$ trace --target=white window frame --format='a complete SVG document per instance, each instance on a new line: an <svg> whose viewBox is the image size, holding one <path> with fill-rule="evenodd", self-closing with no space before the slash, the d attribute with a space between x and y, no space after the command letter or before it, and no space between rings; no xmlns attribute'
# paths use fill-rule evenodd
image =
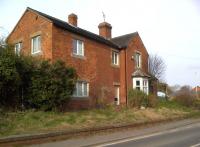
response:
<svg viewBox="0 0 200 147"><path fill-rule="evenodd" d="M72 96L75 97L89 97L89 83L85 81L77 81L75 85L75 89ZM81 95L78 94L79 89L77 88L79 88L78 84L81 84ZM84 88L85 85L86 83L86 89L87 87L86 91L87 89L86 94L84 94L84 90L85 86Z"/></svg>
<svg viewBox="0 0 200 147"><path fill-rule="evenodd" d="M141 89L141 80L136 80L135 84L135 88L138 89L138 87L140 91ZM137 85L137 82L139 82L139 85Z"/></svg>
<svg viewBox="0 0 200 147"><path fill-rule="evenodd" d="M32 54L36 54L41 52L41 36L39 35L32 37L31 42L31 52ZM38 41L36 42L36 46L34 50L34 41Z"/></svg>
<svg viewBox="0 0 200 147"><path fill-rule="evenodd" d="M136 66L137 68L141 68L141 61L142 63L141 58L141 54L138 52L136 52L135 55L135 60Z"/></svg>
<svg viewBox="0 0 200 147"><path fill-rule="evenodd" d="M19 42L15 44L15 54L19 56L20 56L20 54L22 47L22 42Z"/></svg>
<svg viewBox="0 0 200 147"><path fill-rule="evenodd" d="M112 64L115 65L119 65L119 52L115 51L112 51L112 56L111 54L112 58L111 56Z"/></svg>
<svg viewBox="0 0 200 147"><path fill-rule="evenodd" d="M149 82L147 78L140 77L137 77L133 78L133 89L137 89L139 87L141 91L142 91L148 95L149 93ZM139 86L137 85L136 84L137 81L140 81L140 85Z"/></svg>
<svg viewBox="0 0 200 147"><path fill-rule="evenodd" d="M116 101L116 105L120 105L120 86L116 86L114 87L115 89L115 97L117 100Z"/></svg>
<svg viewBox="0 0 200 147"><path fill-rule="evenodd" d="M72 51L74 55L80 56L84 56L84 42L82 40L74 39L73 40L73 51ZM76 43L76 51L74 48L74 40ZM81 45L80 46L80 44L81 44ZM81 47L81 48L80 49L80 47ZM74 52L75 51L77 52Z"/></svg>
<svg viewBox="0 0 200 147"><path fill-rule="evenodd" d="M148 89L149 91L148 84L148 80L147 79L143 79L143 92L147 94L149 93Z"/></svg>

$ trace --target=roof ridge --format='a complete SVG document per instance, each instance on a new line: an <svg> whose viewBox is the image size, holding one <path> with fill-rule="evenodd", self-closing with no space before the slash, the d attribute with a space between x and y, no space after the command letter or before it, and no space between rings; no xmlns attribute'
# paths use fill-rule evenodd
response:
<svg viewBox="0 0 200 147"><path fill-rule="evenodd" d="M110 39L116 39L122 37L131 35L138 34L137 30L136 32L126 34L122 35L112 38Z"/></svg>
<svg viewBox="0 0 200 147"><path fill-rule="evenodd" d="M39 11L31 8L29 7L26 8L33 11L35 11L35 12L40 14L43 15L50 17L59 21L63 21L62 22L67 24L70 25L69 23L64 21L60 19L47 14Z"/></svg>
<svg viewBox="0 0 200 147"><path fill-rule="evenodd" d="M120 47L116 44L105 38L97 34L81 28L80 27L76 27L72 25L71 25L67 22L57 18L44 13L36 10L29 7L27 7L27 10L29 10L33 11L42 16L53 22L56 26L57 24L58 26L63 28L64 29L68 29L73 32L79 34L84 35L82 36L86 35L85 36L93 39L98 41L102 41L100 42L103 43L113 47L116 48L120 49Z"/></svg>

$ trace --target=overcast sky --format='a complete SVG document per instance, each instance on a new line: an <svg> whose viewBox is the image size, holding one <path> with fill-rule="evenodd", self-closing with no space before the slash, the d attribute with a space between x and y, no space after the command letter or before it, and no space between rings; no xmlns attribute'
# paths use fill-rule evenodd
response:
<svg viewBox="0 0 200 147"><path fill-rule="evenodd" d="M58 18L67 21L67 15L73 12L78 15L78 26L95 33L98 33L98 24L103 21L102 10L106 16L106 21L110 23L113 27L112 32L113 37L138 31L147 49L150 54L157 54L163 58L167 65L166 78L166 82L171 85L177 84L184 85L186 84L191 86L200 85L200 0L97 0L24 0L0 0L0 35L5 35L12 31L17 22L27 7L30 7Z"/></svg>

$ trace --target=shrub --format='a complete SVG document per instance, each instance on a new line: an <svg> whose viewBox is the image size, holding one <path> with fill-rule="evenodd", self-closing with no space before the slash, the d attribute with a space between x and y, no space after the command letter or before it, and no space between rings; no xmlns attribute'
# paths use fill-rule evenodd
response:
<svg viewBox="0 0 200 147"><path fill-rule="evenodd" d="M63 104L68 101L73 91L75 82L77 77L74 69L69 67L65 66L64 62L60 61L56 61L56 62L52 64L48 61L42 61L36 58L15 55L13 46L6 45L0 46L0 109L9 109L11 108L16 110L24 106L24 108L34 108L38 109L45 110L61 109Z"/></svg>
<svg viewBox="0 0 200 147"><path fill-rule="evenodd" d="M156 107L157 106L159 101L157 96L153 95L154 94L149 94L148 97L148 106L151 107Z"/></svg>
<svg viewBox="0 0 200 147"><path fill-rule="evenodd" d="M34 72L31 79L31 85L29 89L29 93L30 93L29 97L29 102L30 106L35 108L38 109L47 110L51 110L55 109L59 110L61 109L63 104L67 102L71 96L74 88L74 86L76 79L76 74L74 69L72 68L66 68L64 62L60 61L57 61L51 65L49 61L42 61Z"/></svg>
<svg viewBox="0 0 200 147"><path fill-rule="evenodd" d="M174 100L183 105L188 106L188 107L193 105L195 100L195 98L192 92L191 91L190 87L188 86L185 86L181 87L179 91L177 91L175 95Z"/></svg>
<svg viewBox="0 0 200 147"><path fill-rule="evenodd" d="M17 68L16 66L18 57L12 52L12 47L8 46L4 47L0 47L0 105L1 107L14 108L18 107L20 102L19 91L20 84L21 82L19 73L17 72Z"/></svg>
<svg viewBox="0 0 200 147"><path fill-rule="evenodd" d="M134 107L139 108L142 106L143 106L147 107L148 105L148 99L146 94L139 90L134 89L130 89L128 93L128 104L130 107Z"/></svg>
<svg viewBox="0 0 200 147"><path fill-rule="evenodd" d="M193 103L193 105L196 109L200 110L200 100L199 99L195 99Z"/></svg>
<svg viewBox="0 0 200 147"><path fill-rule="evenodd" d="M22 56L22 55L19 57L18 58L16 66L17 68L17 72L19 73L21 82L20 81L19 93L19 97L21 97L21 103L22 109L28 108L28 102L29 96L28 98L29 94L29 88L31 85L31 79L33 75L36 68L37 61L38 63L39 61L29 56Z"/></svg>

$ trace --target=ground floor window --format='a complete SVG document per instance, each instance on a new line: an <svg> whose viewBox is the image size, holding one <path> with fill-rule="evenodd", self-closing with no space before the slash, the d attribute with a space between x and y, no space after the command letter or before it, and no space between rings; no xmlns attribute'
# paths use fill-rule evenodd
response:
<svg viewBox="0 0 200 147"><path fill-rule="evenodd" d="M16 43L15 46L15 53L18 55L20 55L21 50L22 46L22 42L18 42L20 43Z"/></svg>
<svg viewBox="0 0 200 147"><path fill-rule="evenodd" d="M120 105L120 87L119 86L115 86L115 101L116 105Z"/></svg>
<svg viewBox="0 0 200 147"><path fill-rule="evenodd" d="M136 82L136 86L134 87L138 90L140 90L140 84L141 86L140 82L141 81L137 79Z"/></svg>
<svg viewBox="0 0 200 147"><path fill-rule="evenodd" d="M88 83L84 81L77 81L75 85L75 88L73 93L73 97L88 97L89 95L89 83Z"/></svg>
<svg viewBox="0 0 200 147"><path fill-rule="evenodd" d="M136 89L140 90L147 94L149 94L149 88L148 79L146 78L140 77L136 77L138 78L133 78L133 88Z"/></svg>

